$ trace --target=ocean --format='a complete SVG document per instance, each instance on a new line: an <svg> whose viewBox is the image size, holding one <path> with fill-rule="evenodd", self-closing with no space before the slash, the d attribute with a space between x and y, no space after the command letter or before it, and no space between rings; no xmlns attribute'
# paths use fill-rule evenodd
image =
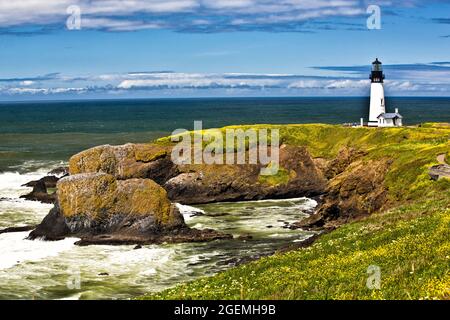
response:
<svg viewBox="0 0 450 320"><path fill-rule="evenodd" d="M80 101L24 102L0 103L0 172L10 171L27 172L36 170L44 163L67 161L71 155L92 146L103 144L122 144L128 142L148 142L172 132L176 129L193 129L194 120L203 120L203 128L213 128L236 124L263 124L322 123L337 124L358 122L361 117L367 119L369 100L364 98L224 98L222 99L176 99ZM400 109L400 113L404 116L406 126L431 121L450 122L450 98L391 98L386 101L388 110Z"/></svg>
<svg viewBox="0 0 450 320"><path fill-rule="evenodd" d="M134 251L132 246L99 246L79 247L74 245L75 239L52 242L26 240L27 232L0 234L0 299L125 299L171 287L182 282L216 273L233 265L233 261L251 258L270 253L282 246L308 238L312 233L299 230L289 230L285 225L306 217L317 204L314 200L305 198L294 199L212 204L193 207L179 205L188 225L197 228L213 228L238 236L252 234L252 241L230 240L205 243L150 245ZM57 166L66 165L70 156L89 147L102 144L121 144L129 142L149 142L180 128L193 129L194 120L202 120L204 129L236 124L264 124L323 123L335 124L357 122L362 117L367 118L368 98L238 98L230 99L113 100L105 101L27 102L0 103L0 228L38 224L52 206L18 198L31 190L21 185L29 181L38 179ZM392 98L387 101L388 109L399 108L407 125L431 121L450 122L450 98ZM191 215L200 210L204 215Z"/></svg>

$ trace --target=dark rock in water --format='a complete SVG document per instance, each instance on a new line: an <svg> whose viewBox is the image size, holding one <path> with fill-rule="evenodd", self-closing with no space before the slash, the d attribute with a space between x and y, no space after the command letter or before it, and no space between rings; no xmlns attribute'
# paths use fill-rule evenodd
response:
<svg viewBox="0 0 450 320"><path fill-rule="evenodd" d="M142 248L142 245L137 245L132 249L137 250Z"/></svg>
<svg viewBox="0 0 450 320"><path fill-rule="evenodd" d="M204 213L199 211L194 211L196 212L192 212L190 215L190 217L195 217L202 216L206 215Z"/></svg>
<svg viewBox="0 0 450 320"><path fill-rule="evenodd" d="M135 236L131 235L118 233L114 234L86 236L81 238L82 239L74 244L81 246L94 245L128 245L139 244L143 245L150 244L176 243L191 242L206 242L216 240L232 239L232 235L224 234L211 229L206 229L200 230L183 227L185 228L174 229L167 231L154 232L143 235L139 235Z"/></svg>
<svg viewBox="0 0 450 320"><path fill-rule="evenodd" d="M50 241L62 240L68 235L70 234L70 228L66 223L66 219L60 212L58 205L55 205L55 207L51 209L49 213L37 227L29 234L28 239L32 240L37 239L42 239Z"/></svg>
<svg viewBox="0 0 450 320"><path fill-rule="evenodd" d="M231 214L229 213L223 212L221 213L214 213L209 216L215 217L219 217L228 216Z"/></svg>
<svg viewBox="0 0 450 320"><path fill-rule="evenodd" d="M47 173L50 176L54 176L63 177L68 175L69 173L69 167L65 167L61 166L54 169Z"/></svg>
<svg viewBox="0 0 450 320"><path fill-rule="evenodd" d="M245 235L241 235L237 237L237 239L243 241L252 240L253 238L253 236L249 234L243 234Z"/></svg>
<svg viewBox="0 0 450 320"><path fill-rule="evenodd" d="M97 275L102 276L109 276L109 273L105 272L101 272L103 273L100 273Z"/></svg>
<svg viewBox="0 0 450 320"><path fill-rule="evenodd" d="M42 178L39 180L31 181L21 186L28 187L35 187L37 184L44 183L46 188L56 188L56 185L59 179L61 179L57 177L52 175L50 176L46 176Z"/></svg>
<svg viewBox="0 0 450 320"><path fill-rule="evenodd" d="M48 194L47 189L45 182L41 179L34 185L33 190L32 192L26 195L20 196L20 198L21 198L32 201L38 201L44 203L54 203L56 198L56 194Z"/></svg>
<svg viewBox="0 0 450 320"><path fill-rule="evenodd" d="M61 179L53 175L49 176L46 176L39 180L29 182L21 186L30 187L34 188L29 194L19 197L31 201L38 201L44 203L54 203L56 199L56 194L49 194L47 188L56 188L57 182Z"/></svg>
<svg viewBox="0 0 450 320"><path fill-rule="evenodd" d="M217 239L227 239L233 237L213 230L197 230L188 228L175 205L171 204L164 189L150 179L141 179L116 180L112 175L100 173L74 175L61 179L58 183L58 200L54 207L37 228L29 234L29 239L41 238L45 240L58 240L68 236L81 238L77 245L105 244L114 245L123 245L165 243L210 241Z"/></svg>
<svg viewBox="0 0 450 320"><path fill-rule="evenodd" d="M268 225L267 227L266 225L266 228L270 228L269 229L274 227L272 225Z"/></svg>
<svg viewBox="0 0 450 320"><path fill-rule="evenodd" d="M6 233L10 233L21 232L30 231L36 228L36 226L22 226L20 227L10 227L3 229L0 230L0 234Z"/></svg>

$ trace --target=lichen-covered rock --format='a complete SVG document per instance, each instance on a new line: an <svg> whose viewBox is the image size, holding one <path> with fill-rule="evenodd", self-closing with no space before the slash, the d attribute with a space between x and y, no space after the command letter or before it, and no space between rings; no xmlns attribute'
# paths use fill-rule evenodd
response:
<svg viewBox="0 0 450 320"><path fill-rule="evenodd" d="M107 243L113 244L152 243L167 241L177 242L190 237L191 241L220 239L228 236L211 230L203 231L188 228L177 208L168 200L166 191L151 179L139 179L117 180L114 176L104 173L87 173L70 176L62 179L58 182L57 198L58 202L41 224L30 234L30 239L41 238L49 240L56 240L69 236L81 237L80 244Z"/></svg>
<svg viewBox="0 0 450 320"><path fill-rule="evenodd" d="M111 175L103 173L92 173L71 176L61 179L58 183L57 195L60 208L64 216L69 217L77 215L85 215L94 220L107 216L118 214L137 216L153 215L158 223L168 223L170 219L169 213L171 204L167 197L166 191L153 181L148 179L141 179L117 180Z"/></svg>
<svg viewBox="0 0 450 320"><path fill-rule="evenodd" d="M170 148L153 144L126 144L118 146L103 145L86 150L71 157L69 164L69 171L71 175L86 173L108 173L121 180L136 178L144 178L151 179L161 184L176 174L176 168L170 160Z"/></svg>

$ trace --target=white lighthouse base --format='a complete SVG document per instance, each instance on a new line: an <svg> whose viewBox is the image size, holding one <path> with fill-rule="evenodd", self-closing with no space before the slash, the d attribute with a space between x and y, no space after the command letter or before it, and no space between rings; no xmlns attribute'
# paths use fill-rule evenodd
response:
<svg viewBox="0 0 450 320"><path fill-rule="evenodd" d="M371 86L370 107L369 120L369 126L371 126L371 123L377 124L372 126L378 126L378 116L381 114L386 113L385 102L385 98L383 84L381 83L372 83Z"/></svg>
<svg viewBox="0 0 450 320"><path fill-rule="evenodd" d="M368 126L371 127L378 127L379 126L379 122L374 122L370 121L369 123L368 121Z"/></svg>

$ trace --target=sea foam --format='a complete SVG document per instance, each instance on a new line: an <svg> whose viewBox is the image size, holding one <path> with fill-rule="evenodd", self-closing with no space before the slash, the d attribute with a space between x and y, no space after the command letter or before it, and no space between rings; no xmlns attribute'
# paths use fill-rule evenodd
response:
<svg viewBox="0 0 450 320"><path fill-rule="evenodd" d="M28 232L20 232L16 233L8 233L0 235L0 270L10 268L18 264L29 261L36 261L57 255L64 251L69 250L72 248L77 239L69 238L59 241L52 241L28 240L24 239L28 236Z"/></svg>

